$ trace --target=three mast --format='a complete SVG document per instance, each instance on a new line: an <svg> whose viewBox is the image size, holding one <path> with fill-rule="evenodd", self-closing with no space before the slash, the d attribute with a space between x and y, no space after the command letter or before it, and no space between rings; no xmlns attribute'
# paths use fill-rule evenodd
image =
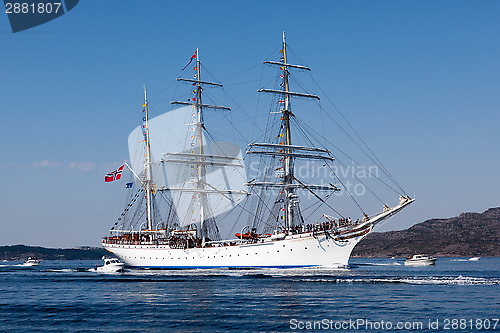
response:
<svg viewBox="0 0 500 333"><path fill-rule="evenodd" d="M204 85L222 87L221 84L202 80L198 48L186 68L196 56L194 79L178 78L180 82L191 83L195 90L188 101L174 101L170 103L192 107L191 111L187 108L177 109L185 118L191 116L189 124L184 124L184 118L167 118L183 121L180 125L190 125L191 141L188 139L185 146L174 141L167 153L159 154L154 140L153 149L154 155L151 154L149 111L146 87L144 85L143 124L142 132L143 138L134 142L145 141L144 172L141 180L147 205L146 216L147 230L142 229L143 222L138 229L150 234L161 233L154 221L154 211L159 212L154 200L156 191L171 191L172 197L170 210L179 209L172 220L172 226L183 228L172 233L174 236L182 233L191 239L195 233L203 245L219 237L214 217L225 211L213 204L213 195L217 194L217 200L229 200L233 205L237 203L233 196L248 196L247 191L232 185L219 185L212 175L225 167L231 170L245 167L241 163L241 149L234 157L229 150L225 151L217 144L217 148L204 142L204 109L231 110L224 106L203 104L202 93ZM279 181L274 182L266 180L245 182L250 187L256 186L264 189L279 189L280 193L274 204L270 217L283 218L285 232L292 233L297 222L304 223L299 206L298 190L306 190L313 194L317 199L326 204L313 190L334 192L340 190L333 184L319 185L305 184L295 177L295 159L312 159L328 161L334 160L330 150L293 144L291 122L295 116L291 110L291 98L305 98L319 100L319 95L290 91L289 75L291 69L310 71L308 67L289 63L285 35L283 31L282 48L280 61L263 61L263 63L280 67L282 74L281 90L259 88L259 92L270 93L280 96L281 129L274 142L254 143L249 144L248 154L257 154L279 158L280 167L274 170L280 170ZM177 164L174 168L175 172L179 171L180 176L168 174L173 179L165 179L164 185L154 184L152 171L153 163L164 163ZM235 175L228 172L223 179L236 179ZM136 170L141 168L142 156L137 159ZM192 205L198 206L200 220L197 222L198 215ZM406 202L410 198L402 198L399 205ZM363 212L365 222L369 220L368 216ZM207 182L207 167L213 167L214 172L209 168ZM153 119L151 124L156 132L155 123ZM167 172L163 169L163 176L167 178ZM384 205L384 212L389 211L388 207ZM167 225L162 232L166 235ZM278 209L284 213L275 214ZM200 231L188 230L193 227ZM138 179L136 172L129 167ZM141 208L140 215L145 214ZM244 180L238 184L245 184ZM184 204L189 203L189 207Z"/></svg>

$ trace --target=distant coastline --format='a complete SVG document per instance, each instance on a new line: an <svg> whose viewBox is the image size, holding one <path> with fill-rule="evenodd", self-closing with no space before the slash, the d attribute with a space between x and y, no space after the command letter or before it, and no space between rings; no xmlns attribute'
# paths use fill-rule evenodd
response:
<svg viewBox="0 0 500 333"><path fill-rule="evenodd" d="M84 246L67 249L55 248L48 248L36 246L16 245L11 246L0 246L0 260L10 260L14 261L19 260L26 260L27 257L35 257L44 260L98 260L102 258L102 256L109 254L106 250L96 247Z"/></svg>
<svg viewBox="0 0 500 333"><path fill-rule="evenodd" d="M431 219L404 230L379 233L372 233L360 242L354 249L351 257L404 257L415 254L420 253L442 257L471 257L476 256L487 257L500 256L500 207L489 209L482 213L463 213L456 217L441 219Z"/></svg>
<svg viewBox="0 0 500 333"><path fill-rule="evenodd" d="M364 258L403 257L417 253L423 253L443 257L470 257L474 256L489 257L500 256L500 207L489 209L482 213L463 213L456 217L445 219L431 219L404 230L379 233L372 233L360 242L354 249L352 257ZM12 246L0 246L0 260L24 260L28 257L34 257L44 260L98 260L110 253L99 247L82 246L68 249L38 247L40 246L14 245Z"/></svg>

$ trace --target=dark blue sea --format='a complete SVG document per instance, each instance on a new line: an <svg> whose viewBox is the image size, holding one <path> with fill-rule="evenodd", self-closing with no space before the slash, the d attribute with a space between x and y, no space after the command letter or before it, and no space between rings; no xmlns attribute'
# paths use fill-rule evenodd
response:
<svg viewBox="0 0 500 333"><path fill-rule="evenodd" d="M500 331L500 258L481 258L478 262L460 258L439 258L435 266L409 267L403 265L403 259L352 259L348 269L258 269L236 270L220 269L198 270L129 270L122 273L105 274L89 271L98 261L42 261L37 268L19 267L20 262L0 262L0 332L7 332L264 332L298 332L323 331L346 332L463 332Z"/></svg>

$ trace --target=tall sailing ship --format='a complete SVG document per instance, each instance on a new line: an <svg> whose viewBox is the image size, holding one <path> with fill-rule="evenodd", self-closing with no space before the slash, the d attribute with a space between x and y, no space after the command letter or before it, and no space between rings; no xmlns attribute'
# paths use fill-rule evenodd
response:
<svg viewBox="0 0 500 333"><path fill-rule="evenodd" d="M285 267L301 267L320 266L333 267L346 266L354 246L378 225L415 201L404 193L399 196L399 203L392 207L384 204L381 212L369 216L361 209L358 217L353 219L341 213L328 202L328 198L341 189L333 184L307 184L296 175L298 161L321 161L325 167L335 163L333 153L327 148L295 143L292 122L298 119L292 111L292 98L319 100L317 95L290 91L290 76L293 70L310 71L308 67L289 63L287 45L284 32L279 61L263 61L267 65L279 67L279 89L259 89L260 92L277 96L279 107L270 123L263 142L251 142L246 151L247 156L255 156L265 171L248 181L241 147L233 143L214 140L205 125L205 109L229 111L228 107L203 103L203 89L210 87L222 87L221 84L202 80L198 50L190 60L196 59L194 78L179 78L178 81L193 85L193 97L187 102L177 101L172 103L181 107L150 119L147 95L144 90L143 123L129 135L130 170L136 179L127 184L131 194L126 207L110 231L110 235L102 240L103 247L113 253L129 266L147 268ZM305 193L317 208L325 208L329 211L318 219L306 218L300 208L301 198ZM219 225L221 215L232 223L242 225L240 219L244 219L243 228L230 239L221 239ZM108 176L113 180L124 168Z"/></svg>

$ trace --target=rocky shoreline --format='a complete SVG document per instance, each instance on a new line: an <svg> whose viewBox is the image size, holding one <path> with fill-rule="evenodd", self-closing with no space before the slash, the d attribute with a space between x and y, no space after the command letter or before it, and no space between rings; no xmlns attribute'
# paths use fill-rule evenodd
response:
<svg viewBox="0 0 500 333"><path fill-rule="evenodd" d="M11 246L0 246L0 260L5 260L14 261L25 260L29 257L34 257L43 260L100 260L104 256L110 254L102 248L83 246L85 247L81 247L68 249L48 248L35 246L17 245Z"/></svg>
<svg viewBox="0 0 500 333"><path fill-rule="evenodd" d="M496 256L500 256L500 207L489 209L482 213L463 213L456 217L444 219L431 219L404 230L370 234L357 245L352 253L352 257L399 257L422 253L442 257Z"/></svg>

